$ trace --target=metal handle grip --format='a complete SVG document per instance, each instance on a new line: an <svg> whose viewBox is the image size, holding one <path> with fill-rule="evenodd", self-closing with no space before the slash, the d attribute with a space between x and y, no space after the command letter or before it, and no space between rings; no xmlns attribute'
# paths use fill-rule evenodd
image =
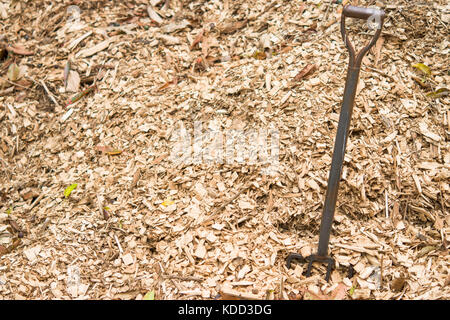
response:
<svg viewBox="0 0 450 320"><path fill-rule="evenodd" d="M374 45L380 36L385 17L385 14L383 10L372 8L365 8L348 5L344 7L341 18L341 33L345 43L348 49L350 57L350 61L349 68L355 68L353 67L359 68L361 64L363 56L367 53L370 48ZM367 20L368 24L370 22L377 22L377 29L371 41L357 53L356 52L347 35L345 25L345 18L347 17Z"/></svg>
<svg viewBox="0 0 450 320"><path fill-rule="evenodd" d="M371 17L379 17L384 20L385 14L383 10L381 10L373 8L366 8L349 5L348 5L344 7L343 11L343 15L347 17L361 19L367 20Z"/></svg>

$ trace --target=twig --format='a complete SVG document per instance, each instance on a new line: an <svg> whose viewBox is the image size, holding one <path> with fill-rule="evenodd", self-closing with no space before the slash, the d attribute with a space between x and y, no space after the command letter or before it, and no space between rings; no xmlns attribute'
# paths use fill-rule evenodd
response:
<svg viewBox="0 0 450 320"><path fill-rule="evenodd" d="M389 213L388 198L388 192L386 188L385 190L385 211L386 219L389 219Z"/></svg>
<svg viewBox="0 0 450 320"><path fill-rule="evenodd" d="M42 80L40 80L41 85L43 86L46 92L50 98L54 103L57 106L62 108L56 100L52 94L47 87L44 81Z"/></svg>
<svg viewBox="0 0 450 320"><path fill-rule="evenodd" d="M379 70L368 66L366 66L364 67L379 74L384 76L388 78L392 81L395 82L397 81L394 77Z"/></svg>
<svg viewBox="0 0 450 320"><path fill-rule="evenodd" d="M120 254L124 253L123 252L123 250L121 246L117 236L115 235L114 234L114 239L115 239L119 249Z"/></svg>
<svg viewBox="0 0 450 320"><path fill-rule="evenodd" d="M383 255L381 255L380 260L380 291L383 287Z"/></svg>
<svg viewBox="0 0 450 320"><path fill-rule="evenodd" d="M8 180L11 180L11 175L10 177L11 172L8 168L8 164L1 158L0 159L3 164L5 168L5 170L4 170L8 177Z"/></svg>
<svg viewBox="0 0 450 320"><path fill-rule="evenodd" d="M252 182L240 190L231 198L224 203L218 208L208 217L201 223L204 224L205 224L211 220L220 212L236 199L244 192L251 187L252 183Z"/></svg>
<svg viewBox="0 0 450 320"><path fill-rule="evenodd" d="M177 289L179 293L180 292L182 291L179 285L173 280L175 278L168 277L165 273L165 271L163 267L160 262L158 262L160 270L161 271L160 275L164 280L164 278L168 278Z"/></svg>
<svg viewBox="0 0 450 320"><path fill-rule="evenodd" d="M41 193L33 202L31 205L29 210L31 211L42 199L45 195L44 193Z"/></svg>
<svg viewBox="0 0 450 320"><path fill-rule="evenodd" d="M26 87L17 83L7 80L9 79L1 78L1 80L3 80L15 86L16 86L26 89L31 89L28 87Z"/></svg>

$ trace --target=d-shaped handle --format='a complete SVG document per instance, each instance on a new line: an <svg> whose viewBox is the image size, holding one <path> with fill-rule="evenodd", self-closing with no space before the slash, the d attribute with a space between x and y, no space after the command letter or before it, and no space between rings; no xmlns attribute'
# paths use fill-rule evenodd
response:
<svg viewBox="0 0 450 320"><path fill-rule="evenodd" d="M352 18L367 20L372 17L379 17L379 18L384 20L385 14L383 10L379 10L374 8L366 8L348 5L348 6L344 7L343 12L344 16Z"/></svg>
<svg viewBox="0 0 450 320"><path fill-rule="evenodd" d="M365 8L348 5L344 7L341 18L341 30L342 36L347 47L349 52L350 58L349 68L359 68L363 57L368 51L376 42L379 38L385 17L385 14L383 10L372 8ZM356 54L355 50L348 37L346 32L345 23L345 18L347 17L361 19L365 20L369 23L370 22L377 22L377 29L371 41Z"/></svg>

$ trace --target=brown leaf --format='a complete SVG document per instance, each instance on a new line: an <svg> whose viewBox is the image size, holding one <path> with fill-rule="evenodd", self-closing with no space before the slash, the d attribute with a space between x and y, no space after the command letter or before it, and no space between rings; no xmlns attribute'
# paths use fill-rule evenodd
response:
<svg viewBox="0 0 450 320"><path fill-rule="evenodd" d="M235 21L225 24L221 29L220 27L220 32L223 34L229 34L233 33L238 30L242 28L247 25L248 20L246 19L244 20L235 22Z"/></svg>
<svg viewBox="0 0 450 320"><path fill-rule="evenodd" d="M7 50L16 54L20 55L24 55L29 56L27 55L31 55L35 54L33 52L28 50L22 45L18 44L13 44L15 45L9 45L7 48Z"/></svg>
<svg viewBox="0 0 450 320"><path fill-rule="evenodd" d="M39 195L39 193L34 190L30 190L28 191L27 191L23 193L21 193L22 198L26 201L27 200L38 197Z"/></svg>
<svg viewBox="0 0 450 320"><path fill-rule="evenodd" d="M7 76L8 74L8 79L13 82L18 80L20 74L20 70L16 63L14 63L9 66Z"/></svg>
<svg viewBox="0 0 450 320"><path fill-rule="evenodd" d="M9 223L13 229L13 230L17 232L21 232L21 228L19 226L14 220L10 219L9 218Z"/></svg>
<svg viewBox="0 0 450 320"><path fill-rule="evenodd" d="M309 290L307 290L307 292L304 297L306 301L307 300L330 300L330 298L319 291L318 293L315 293Z"/></svg>
<svg viewBox="0 0 450 320"><path fill-rule="evenodd" d="M8 50L7 52L6 48L2 47L1 49L0 47L0 62L1 62L7 59L8 54Z"/></svg>
<svg viewBox="0 0 450 320"><path fill-rule="evenodd" d="M374 67L377 68L381 53L381 49L383 45L384 41L384 38L382 37L380 37L377 41L375 45L372 49L373 52L375 57L374 58Z"/></svg>
<svg viewBox="0 0 450 320"><path fill-rule="evenodd" d="M437 230L442 231L440 230L444 227L444 223L443 220L439 217L437 215L435 221L434 226Z"/></svg>
<svg viewBox="0 0 450 320"><path fill-rule="evenodd" d="M347 295L347 287L345 284L341 283L338 284L338 285L333 291L330 296L331 296L332 300L344 300Z"/></svg>
<svg viewBox="0 0 450 320"><path fill-rule="evenodd" d="M18 86L15 86L15 90L22 91L20 90L25 90L31 87L33 84L32 82L25 79L23 79L13 82Z"/></svg>
<svg viewBox="0 0 450 320"><path fill-rule="evenodd" d="M391 283L391 287L394 291L398 292L402 290L406 282L406 278L402 277L401 277L394 279Z"/></svg>
<svg viewBox="0 0 450 320"><path fill-rule="evenodd" d="M77 71L70 70L67 78L66 91L69 92L77 92L79 91L80 83L80 77Z"/></svg>
<svg viewBox="0 0 450 320"><path fill-rule="evenodd" d="M8 249L2 245L0 245L0 257L5 254L8 253Z"/></svg>
<svg viewBox="0 0 450 320"><path fill-rule="evenodd" d="M7 249L8 252L10 252L17 248L22 242L23 241L19 239L15 239L12 244L13 245L10 245Z"/></svg>
<svg viewBox="0 0 450 320"><path fill-rule="evenodd" d="M201 29L200 33L198 34L192 43L190 47L190 51L192 51L194 47L198 44L203 40L204 30L205 29Z"/></svg>
<svg viewBox="0 0 450 320"><path fill-rule="evenodd" d="M313 73L317 70L317 66L314 64L309 64L303 68L294 78L294 81L299 81L307 76L312 74Z"/></svg>
<svg viewBox="0 0 450 320"><path fill-rule="evenodd" d="M167 88L168 86L174 84L175 86L178 82L177 76L176 78L175 76L173 80L172 78L172 80L167 82L158 88L156 91L160 91Z"/></svg>

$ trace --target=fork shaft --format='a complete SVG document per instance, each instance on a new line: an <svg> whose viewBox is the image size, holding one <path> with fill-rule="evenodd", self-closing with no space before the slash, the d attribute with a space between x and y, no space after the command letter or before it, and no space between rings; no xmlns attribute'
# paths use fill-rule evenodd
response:
<svg viewBox="0 0 450 320"><path fill-rule="evenodd" d="M339 119L338 127L335 141L331 167L329 175L328 183L324 206L321 221L318 251L318 256L326 256L328 253L328 247L337 198L344 159L346 146L352 114L358 80L359 77L360 67L350 67L348 68L343 101Z"/></svg>

